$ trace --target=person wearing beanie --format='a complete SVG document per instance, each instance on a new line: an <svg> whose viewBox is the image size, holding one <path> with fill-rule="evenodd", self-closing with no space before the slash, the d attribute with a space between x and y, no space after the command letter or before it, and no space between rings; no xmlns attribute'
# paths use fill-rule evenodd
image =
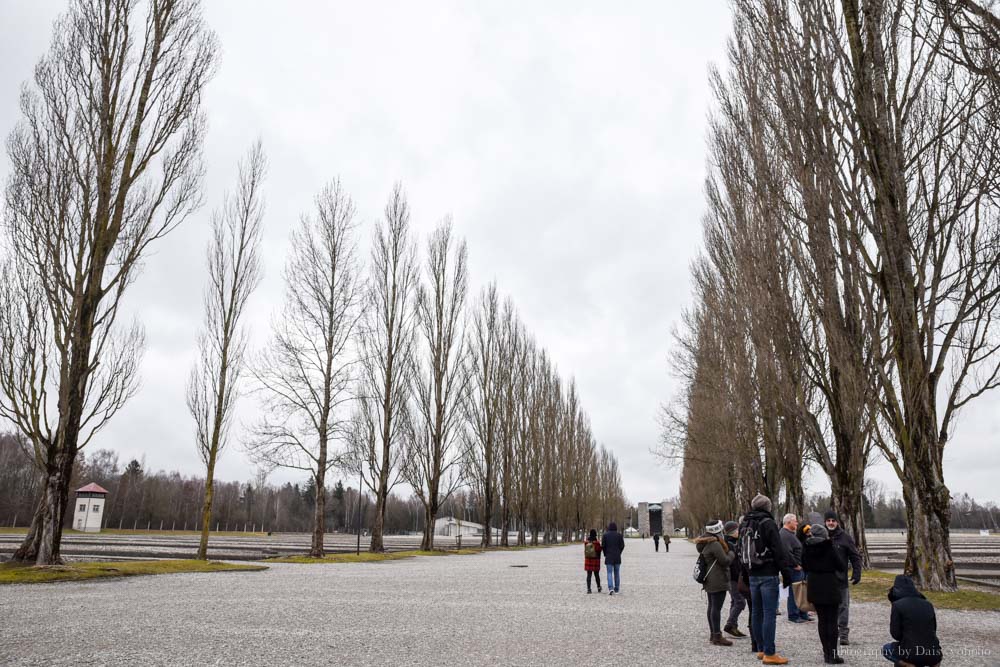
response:
<svg viewBox="0 0 1000 667"><path fill-rule="evenodd" d="M803 567L808 576L807 599L815 607L818 620L817 628L822 647L825 664L841 664L845 661L838 654L838 612L841 600L840 573L847 571L847 562L839 550L835 548L824 525L814 524L810 529L803 548L802 557Z"/></svg>
<svg viewBox="0 0 1000 667"><path fill-rule="evenodd" d="M862 568L862 561L859 550L850 534L843 530L839 516L835 510L829 509L824 515L824 524L833 545L840 553L844 560L850 564L851 574L850 583L855 585L861 582ZM840 644L846 646L850 644L849 637L849 624L850 592L846 567L840 574L841 598L838 621Z"/></svg>
<svg viewBox="0 0 1000 667"><path fill-rule="evenodd" d="M598 539L596 529L591 529L588 538L584 543L585 558L584 561L584 568L586 573L587 591L588 595L592 593L591 584L591 579L596 580L597 593L602 593L600 575L600 571L602 547L601 543Z"/></svg>
<svg viewBox="0 0 1000 667"><path fill-rule="evenodd" d="M922 667L941 664L942 658L942 649L936 633L936 614L932 603L919 593L910 577L905 575L896 575L892 588L888 591L888 598L892 605L890 619L890 633L894 641L883 646L883 656L897 665L906 664Z"/></svg>
<svg viewBox="0 0 1000 667"><path fill-rule="evenodd" d="M746 599L739 588L740 571L741 567L738 557L738 543L737 539L739 524L730 520L725 523L723 530L725 543L735 556L730 564L729 573L729 584L730 604L728 618L723 630L731 636L739 638L746 638L746 634L739 630L738 623L739 617L746 606Z"/></svg>
<svg viewBox="0 0 1000 667"><path fill-rule="evenodd" d="M703 586L708 598L707 615L710 632L710 643L719 646L732 646L732 642L723 637L721 630L721 612L729 586L729 567L734 558L734 552L730 550L724 539L724 525L721 520L711 521L706 527L704 534L695 540L696 549L704 561L707 574Z"/></svg>
<svg viewBox="0 0 1000 667"><path fill-rule="evenodd" d="M749 603L751 615L751 635L763 664L776 665L788 664L788 660L777 653L775 636L779 594L779 585L791 586L792 573L785 547L782 543L778 527L771 512L772 503L769 498L758 493L751 502L751 510L744 516L739 529L738 539L742 564L748 575L750 595Z"/></svg>
<svg viewBox="0 0 1000 667"><path fill-rule="evenodd" d="M620 592L620 569L622 561L622 556L625 546L623 536L618 530L615 522L610 522L601 540L607 572L607 583L610 596Z"/></svg>

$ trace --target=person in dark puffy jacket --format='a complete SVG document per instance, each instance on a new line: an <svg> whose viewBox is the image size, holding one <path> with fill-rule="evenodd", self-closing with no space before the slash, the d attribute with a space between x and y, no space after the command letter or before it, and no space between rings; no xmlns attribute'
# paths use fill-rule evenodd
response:
<svg viewBox="0 0 1000 667"><path fill-rule="evenodd" d="M588 538L584 543L584 551L585 555L584 564L584 568L587 575L587 594L592 593L591 584L591 579L596 580L596 585L598 593L602 592L600 574L602 546L597 537L596 529L591 529ZM592 557L587 553L594 553Z"/></svg>
<svg viewBox="0 0 1000 667"><path fill-rule="evenodd" d="M904 662L920 667L932 666L940 663L942 659L942 651L936 632L936 616L933 604L918 592L911 578L905 575L897 575L887 597L892 603L890 622L890 633L894 641L883 646L883 653L886 658L896 664Z"/></svg>
<svg viewBox="0 0 1000 667"><path fill-rule="evenodd" d="M707 616L710 630L710 644L722 646L732 646L732 642L723 637L721 630L721 611L729 589L730 565L736 556L725 542L723 533L724 527L722 521L712 521L706 527L706 532L695 540L696 549L704 560L707 573L703 586L708 598Z"/></svg>
<svg viewBox="0 0 1000 667"><path fill-rule="evenodd" d="M618 530L615 522L610 522L601 540L607 569L607 583L610 596L620 592L620 568L622 561L622 554L625 547L624 538Z"/></svg>
<svg viewBox="0 0 1000 667"><path fill-rule="evenodd" d="M802 552L802 566L807 576L807 599L815 607L818 620L817 628L826 664L841 664L845 661L838 654L838 612L841 601L840 573L847 571L847 562L831 540L825 526L816 524L811 527Z"/></svg>

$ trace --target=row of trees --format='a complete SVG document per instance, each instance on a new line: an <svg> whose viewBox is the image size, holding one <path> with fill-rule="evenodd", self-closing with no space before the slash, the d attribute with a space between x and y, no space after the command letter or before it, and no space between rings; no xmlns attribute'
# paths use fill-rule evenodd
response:
<svg viewBox="0 0 1000 667"><path fill-rule="evenodd" d="M829 477L834 505L862 548L864 471L877 454L890 463L900 479L908 524L907 567L925 588L956 588L950 549L951 498L943 476L943 454L962 408L1000 383L999 341L994 330L1000 288L1000 19L973 0L736 0L728 70L711 74L718 109L712 120L704 254L693 264L695 306L686 314L676 366L684 382L684 393L665 410L665 456L683 462L682 503L696 513L738 515L756 491L779 497L790 511L804 511L803 466L809 461Z"/></svg>
<svg viewBox="0 0 1000 667"><path fill-rule="evenodd" d="M462 484L471 484L485 523L520 526L520 541L553 538L623 512L624 502L616 460L596 444L572 382L563 379L493 284L484 290L475 305L467 304L466 250L445 221L428 240L426 256L419 260L405 194L397 185L373 236L369 262L360 260L355 206L337 180L325 187L293 233L285 271L285 298L265 351L250 356L242 316L261 275L259 253L267 160L258 144L240 164L238 186L212 218L204 324L186 395L207 477L203 486L201 557L205 554L215 499L214 468L228 440L238 395L252 388L261 400L261 420L251 426L249 454L261 467L283 466L308 472L315 490L312 555L322 555L328 473L335 468L360 475L375 499L371 549L381 550L390 491L407 480L425 506L425 547L433 545L432 521L443 502ZM190 216L202 202L203 92L214 71L218 45L203 19L199 0L160 0L146 4L113 0L77 0L55 25L52 46L21 95L22 119L7 143L12 173L5 191L0 282L0 414L28 444L42 482L30 529L14 558L44 564L58 562L60 536L77 456L138 389L138 370L145 340L140 325L118 325L119 308L148 248Z"/></svg>

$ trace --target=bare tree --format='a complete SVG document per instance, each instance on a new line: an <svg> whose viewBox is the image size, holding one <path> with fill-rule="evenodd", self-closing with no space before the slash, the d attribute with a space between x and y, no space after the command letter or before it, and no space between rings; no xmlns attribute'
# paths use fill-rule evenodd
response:
<svg viewBox="0 0 1000 667"><path fill-rule="evenodd" d="M44 564L58 562L62 524L74 462L80 448L110 419L132 393L143 336L137 326L123 332L114 326L126 288L135 280L144 250L179 224L200 204L201 150L204 128L201 106L202 93L213 72L217 47L214 36L204 25L198 0L164 0L149 4L141 17L136 3L117 0L76 0L56 25L51 49L35 69L34 87L25 88L21 100L22 121L7 143L13 173L7 188L5 225L17 272L36 280L48 313L49 351L47 386L32 385L48 399L33 404L47 413L26 436L35 448L35 456L46 481L30 530L14 558ZM8 412L31 413L17 395L4 396Z"/></svg>
<svg viewBox="0 0 1000 667"><path fill-rule="evenodd" d="M307 471L317 486L310 556L319 558L324 554L324 524L327 472L339 462L330 449L331 443L345 435L343 408L353 398L350 391L356 352L351 346L360 314L361 286L356 258L355 208L337 179L316 196L316 217L304 216L291 237L291 248L284 275L286 296L285 309L272 324L272 340L252 370L263 399L263 415L248 449L252 458L261 464Z"/></svg>
<svg viewBox="0 0 1000 667"><path fill-rule="evenodd" d="M373 240L369 280L366 293L364 325L361 332L362 370L358 411L354 420L364 420L351 433L361 433L364 437L352 438L351 466L361 471L366 483L377 497L370 547L371 552L382 552L386 503L390 491L401 479L400 460L405 451L405 443L415 437L410 404L413 385L413 352L417 323L415 298L419 277L414 243L411 238L409 208L401 185L397 184L385 208L383 224L378 227Z"/></svg>
<svg viewBox="0 0 1000 667"><path fill-rule="evenodd" d="M466 360L465 319L464 309L468 288L466 243L462 241L455 245L450 218L446 219L433 233L428 242L424 282L417 289L417 315L421 352L416 361L417 372L414 379L416 405L413 437L408 446L403 466L403 475L425 507L425 524L421 549L433 549L435 521L440 507L460 485L458 444L464 428L462 407L468 383Z"/></svg>
<svg viewBox="0 0 1000 667"><path fill-rule="evenodd" d="M259 141L239 166L239 184L235 194L226 196L222 210L212 216L212 234L207 254L209 281L205 294L205 325L198 342L199 356L190 376L187 389L187 406L195 422L198 451L206 468L206 474L201 523L201 535L197 558L206 559L212 511L215 465L226 444L235 402L238 397L238 385L243 375L247 336L241 320L250 297L262 278L259 251L264 204L260 190L266 169L266 159Z"/></svg>

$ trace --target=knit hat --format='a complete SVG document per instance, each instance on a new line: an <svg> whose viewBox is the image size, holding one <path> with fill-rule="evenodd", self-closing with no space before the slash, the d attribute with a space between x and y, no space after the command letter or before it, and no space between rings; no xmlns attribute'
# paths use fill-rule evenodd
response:
<svg viewBox="0 0 1000 667"><path fill-rule="evenodd" d="M761 494L757 494L751 501L751 508L754 510L763 510L769 512L772 510L772 503L769 498Z"/></svg>
<svg viewBox="0 0 1000 667"><path fill-rule="evenodd" d="M824 540L829 538L829 534L827 528L823 525L818 523L812 525L809 532L810 538L816 538Z"/></svg>
<svg viewBox="0 0 1000 667"><path fill-rule="evenodd" d="M716 521L705 526L708 533L717 535L723 533L723 524L721 520L716 520Z"/></svg>
<svg viewBox="0 0 1000 667"><path fill-rule="evenodd" d="M589 538L592 542L593 541L597 539L597 536L596 529L591 529L589 533Z"/></svg>
<svg viewBox="0 0 1000 667"><path fill-rule="evenodd" d="M834 520L840 523L839 516L835 510L830 509L825 512L824 517L824 521L829 520Z"/></svg>
<svg viewBox="0 0 1000 667"><path fill-rule="evenodd" d="M724 526L724 533L728 534L738 529L739 525L736 521L727 521Z"/></svg>
<svg viewBox="0 0 1000 667"><path fill-rule="evenodd" d="M610 532L615 532L617 531L617 527L616 523L612 521L608 525L607 530Z"/></svg>

